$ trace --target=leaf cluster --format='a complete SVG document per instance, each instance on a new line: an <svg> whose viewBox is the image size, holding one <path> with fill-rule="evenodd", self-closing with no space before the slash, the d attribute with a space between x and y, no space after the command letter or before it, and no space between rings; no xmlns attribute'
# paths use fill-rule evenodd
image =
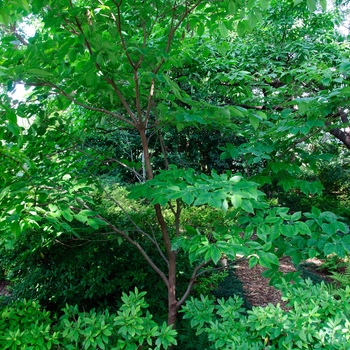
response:
<svg viewBox="0 0 350 350"><path fill-rule="evenodd" d="M327 288L324 284L313 286L310 280L298 285L285 284L282 290L284 300L288 301L289 311L284 311L279 304L275 306L270 304L266 307L255 307L244 316L242 306L242 299L235 297L226 301L222 300L216 305L207 297L202 296L201 299L190 299L182 309L185 318L190 320L191 326L197 330L197 334L206 333L210 344L209 349L236 348L238 345L240 349L298 349L309 348L320 349L324 348L335 349L346 349L349 343L349 307L343 305L348 303L350 291L348 287L340 292L339 297L335 297L328 292Z"/></svg>

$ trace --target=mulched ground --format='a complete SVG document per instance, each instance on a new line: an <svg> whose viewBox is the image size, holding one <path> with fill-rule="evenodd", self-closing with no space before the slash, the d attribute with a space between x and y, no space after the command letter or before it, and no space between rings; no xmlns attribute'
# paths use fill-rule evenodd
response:
<svg viewBox="0 0 350 350"><path fill-rule="evenodd" d="M248 302L253 306L266 306L270 303L274 305L280 304L283 309L288 309L285 307L285 303L281 298L281 292L272 286L269 286L269 279L263 277L262 274L265 269L260 266L256 266L250 270L247 260L242 260L235 267L235 274L242 283L245 296ZM326 273L319 270L318 268L322 262L316 259L314 260L309 260L303 265L304 273L320 280L324 280L330 282L331 280ZM284 258L280 260L280 271L284 273L296 271L296 268L289 258Z"/></svg>
<svg viewBox="0 0 350 350"><path fill-rule="evenodd" d="M8 283L7 281L0 281L0 295L10 296L8 295L10 295L7 289Z"/></svg>

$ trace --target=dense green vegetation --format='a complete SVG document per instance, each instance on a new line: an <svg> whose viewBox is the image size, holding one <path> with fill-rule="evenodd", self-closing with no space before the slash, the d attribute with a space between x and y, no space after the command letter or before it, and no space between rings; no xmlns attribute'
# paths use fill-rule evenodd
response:
<svg viewBox="0 0 350 350"><path fill-rule="evenodd" d="M10 284L10 297L0 297L0 346L5 349L167 349L279 349L348 349L350 342L348 270L340 270L349 262L350 244L350 163L349 84L350 62L348 37L338 29L347 21L348 1L258 0L191 1L65 0L4 0L0 8L0 268ZM238 259L248 259L250 268L258 264L266 268L265 274L289 302L290 311L283 311L279 305L251 309L239 296L231 272L222 262L234 263ZM310 258L320 258L341 284L332 286L304 281L297 272L283 276L278 270L280 257L290 256L296 266ZM233 289L220 292L219 285L224 282ZM26 88L26 97L17 96L21 86Z"/></svg>

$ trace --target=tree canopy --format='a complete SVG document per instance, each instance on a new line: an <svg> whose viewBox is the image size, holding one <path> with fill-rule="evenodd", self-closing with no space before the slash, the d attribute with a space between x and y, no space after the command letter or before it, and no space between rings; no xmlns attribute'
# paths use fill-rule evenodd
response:
<svg viewBox="0 0 350 350"><path fill-rule="evenodd" d="M346 2L333 5L324 0L290 0L168 1L83 0L37 1L4 1L0 11L1 31L0 37L1 125L0 165L1 183L1 239L8 248L14 248L17 238L31 231L43 236L43 242L52 241L64 233L81 240L81 223L110 240L117 238L135 247L167 287L168 300L168 325L175 325L178 310L189 295L197 276L224 257L234 260L238 256L248 257L251 267L258 263L269 269L268 276L276 276L280 257L287 254L297 263L308 258L333 254L343 257L350 252L350 238L347 222L330 211L314 207L305 213L272 203L276 193L299 193L313 199L324 190L319 170L340 155L347 157L350 146L348 107L350 92L348 85L350 66L348 40L337 28L346 17ZM128 204L113 195L101 179L106 173L122 183L132 183L129 198L147 204L154 213L157 230L135 222ZM202 229L190 224L182 212L210 207L219 216ZM125 228L120 220L101 212L95 194L97 190L123 214L129 226ZM185 256L187 265L186 286L178 289L179 256ZM18 85L24 85L28 96L23 102L10 95ZM160 262L152 256L155 250L160 257ZM153 247L153 251L146 248L145 240ZM36 32L31 36L27 33L34 28Z"/></svg>

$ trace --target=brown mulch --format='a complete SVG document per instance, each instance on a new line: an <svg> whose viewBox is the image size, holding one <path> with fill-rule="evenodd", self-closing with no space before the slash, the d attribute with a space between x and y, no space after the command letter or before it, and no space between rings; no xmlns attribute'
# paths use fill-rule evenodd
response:
<svg viewBox="0 0 350 350"><path fill-rule="evenodd" d="M250 269L247 260L242 260L235 267L235 274L242 283L244 292L247 300L252 306L266 306L269 304L277 305L279 303L283 309L287 310L286 303L280 298L282 297L281 292L272 286L269 286L269 279L263 277L262 274L265 268L257 265ZM297 271L296 270L294 265L289 258L284 258L280 260L280 271L284 273ZM323 279L327 278L327 275L317 269L319 261L310 261L308 262L313 273L318 275Z"/></svg>
<svg viewBox="0 0 350 350"><path fill-rule="evenodd" d="M7 287L9 283L6 281L0 280L0 297L1 295L8 296L11 294L8 291Z"/></svg>

